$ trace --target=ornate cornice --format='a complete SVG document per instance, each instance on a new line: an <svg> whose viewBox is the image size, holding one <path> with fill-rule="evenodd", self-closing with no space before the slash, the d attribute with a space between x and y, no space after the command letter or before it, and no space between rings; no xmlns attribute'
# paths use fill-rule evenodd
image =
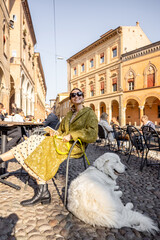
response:
<svg viewBox="0 0 160 240"><path fill-rule="evenodd" d="M31 16L28 4L28 2L29 1L26 0L22 1L22 5L26 14L28 23L29 24L29 28L31 32L31 34L33 41L34 45L35 45L37 41L36 42L36 38L33 25Z"/></svg>
<svg viewBox="0 0 160 240"><path fill-rule="evenodd" d="M158 51L160 51L160 41L153 43L137 49L121 55L121 59L123 62L126 61L139 57L152 53Z"/></svg>

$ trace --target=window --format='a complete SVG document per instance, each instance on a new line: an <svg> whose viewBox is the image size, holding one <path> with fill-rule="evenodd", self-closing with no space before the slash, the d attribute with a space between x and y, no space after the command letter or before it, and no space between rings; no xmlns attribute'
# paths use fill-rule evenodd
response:
<svg viewBox="0 0 160 240"><path fill-rule="evenodd" d="M158 105L158 118L160 118L160 105Z"/></svg>
<svg viewBox="0 0 160 240"><path fill-rule="evenodd" d="M100 92L102 94L104 94L104 82L102 82L100 83L101 87Z"/></svg>
<svg viewBox="0 0 160 240"><path fill-rule="evenodd" d="M128 90L134 90L134 78L129 78L128 81Z"/></svg>
<svg viewBox="0 0 160 240"><path fill-rule="evenodd" d="M117 91L117 78L113 78L112 80L112 84L113 92Z"/></svg>
<svg viewBox="0 0 160 240"><path fill-rule="evenodd" d="M77 74L77 70L75 66L74 71L74 75L76 75Z"/></svg>
<svg viewBox="0 0 160 240"><path fill-rule="evenodd" d="M90 87L90 96L94 96L94 86L92 84Z"/></svg>
<svg viewBox="0 0 160 240"><path fill-rule="evenodd" d="M129 90L134 90L134 81L130 81L132 82L129 82Z"/></svg>
<svg viewBox="0 0 160 240"><path fill-rule="evenodd" d="M117 47L116 47L112 49L112 57L116 57L117 55Z"/></svg>
<svg viewBox="0 0 160 240"><path fill-rule="evenodd" d="M92 58L90 61L90 68L92 68L94 66L94 62Z"/></svg>
<svg viewBox="0 0 160 240"><path fill-rule="evenodd" d="M103 53L101 54L100 55L100 63L104 63L104 53Z"/></svg>
<svg viewBox="0 0 160 240"><path fill-rule="evenodd" d="M17 55L16 50L12 50L12 57L17 57Z"/></svg>
<svg viewBox="0 0 160 240"><path fill-rule="evenodd" d="M3 52L5 57L7 58L7 36L6 31L5 20L3 23Z"/></svg>
<svg viewBox="0 0 160 240"><path fill-rule="evenodd" d="M14 14L12 18L15 23L17 20L16 14L15 16Z"/></svg>
<svg viewBox="0 0 160 240"><path fill-rule="evenodd" d="M81 72L84 72L84 62L81 66Z"/></svg>
<svg viewBox="0 0 160 240"><path fill-rule="evenodd" d="M151 87L155 86L155 72L153 67L151 66L150 66L147 73L147 86L148 88Z"/></svg>

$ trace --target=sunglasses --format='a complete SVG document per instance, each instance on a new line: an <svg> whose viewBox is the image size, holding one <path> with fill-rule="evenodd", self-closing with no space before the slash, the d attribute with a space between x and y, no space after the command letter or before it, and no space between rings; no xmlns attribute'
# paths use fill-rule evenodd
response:
<svg viewBox="0 0 160 240"><path fill-rule="evenodd" d="M70 93L70 97L73 98L77 96L79 97L83 96L83 92L79 92L75 93Z"/></svg>

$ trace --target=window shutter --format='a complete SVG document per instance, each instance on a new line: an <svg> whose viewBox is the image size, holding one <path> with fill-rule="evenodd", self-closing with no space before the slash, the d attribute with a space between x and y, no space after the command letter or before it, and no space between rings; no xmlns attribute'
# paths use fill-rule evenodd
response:
<svg viewBox="0 0 160 240"><path fill-rule="evenodd" d="M117 84L117 78L113 78L112 81L112 85Z"/></svg>

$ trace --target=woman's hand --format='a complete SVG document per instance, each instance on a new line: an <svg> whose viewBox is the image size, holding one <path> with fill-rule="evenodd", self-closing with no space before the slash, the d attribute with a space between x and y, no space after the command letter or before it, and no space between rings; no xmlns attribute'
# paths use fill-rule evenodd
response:
<svg viewBox="0 0 160 240"><path fill-rule="evenodd" d="M51 137L52 135L52 137L56 135L59 135L59 132L58 131L54 131L50 130L49 133Z"/></svg>
<svg viewBox="0 0 160 240"><path fill-rule="evenodd" d="M67 134L69 135L64 136L63 139L64 142L69 142L72 138L71 134Z"/></svg>

